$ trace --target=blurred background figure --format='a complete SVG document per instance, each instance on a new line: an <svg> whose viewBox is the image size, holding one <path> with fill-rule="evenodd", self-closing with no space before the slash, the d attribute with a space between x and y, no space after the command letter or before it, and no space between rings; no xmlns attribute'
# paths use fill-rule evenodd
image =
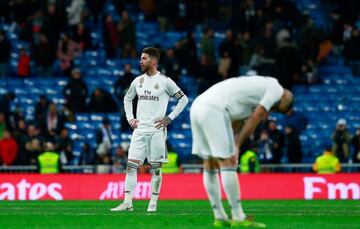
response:
<svg viewBox="0 0 360 229"><path fill-rule="evenodd" d="M0 140L0 164L3 165L13 165L17 156L19 147L17 142L16 141L13 137L11 132L7 129L4 129L3 132L2 137Z"/></svg>
<svg viewBox="0 0 360 229"><path fill-rule="evenodd" d="M44 147L45 151L39 155L37 159L38 165L38 170L40 174L56 174L61 172L61 163L60 156L55 150L55 145L51 142L46 142Z"/></svg>
<svg viewBox="0 0 360 229"><path fill-rule="evenodd" d="M117 112L118 110L117 104L110 93L100 88L96 88L92 94L91 94L89 103L88 104L88 109L86 109L90 112L99 113L106 113Z"/></svg>
<svg viewBox="0 0 360 229"><path fill-rule="evenodd" d="M25 48L21 48L20 51L18 61L18 68L17 73L19 77L20 78L24 78L29 77L31 72L30 71L30 60L31 60L30 56L27 52Z"/></svg>
<svg viewBox="0 0 360 229"><path fill-rule="evenodd" d="M302 154L302 148L300 140L299 133L291 126L286 126L285 129L285 149L287 153L288 161L290 163L301 163L303 155Z"/></svg>
<svg viewBox="0 0 360 229"><path fill-rule="evenodd" d="M126 167L127 159L129 144L125 142L124 142L119 145L119 146L115 148L114 153L112 160L113 165L114 165L113 169L113 173L118 173L125 172Z"/></svg>
<svg viewBox="0 0 360 229"><path fill-rule="evenodd" d="M350 146L352 137L350 133L349 132L348 133L346 120L342 118L341 120L340 118L336 124L336 128L332 135L333 146L332 147L332 151L339 159L341 163L347 163L349 159L350 153Z"/></svg>
<svg viewBox="0 0 360 229"><path fill-rule="evenodd" d="M353 150L354 148L353 155L353 163L360 163L360 129L359 127L356 131L356 133L353 138L352 140Z"/></svg>
<svg viewBox="0 0 360 229"><path fill-rule="evenodd" d="M248 173L259 173L260 171L260 164L258 156L256 152L252 150L249 149L241 155L240 160L240 172L243 173L247 174Z"/></svg>
<svg viewBox="0 0 360 229"><path fill-rule="evenodd" d="M168 158L168 163L164 164L162 167L162 173L165 174L171 174L178 173L182 172L181 163L180 159L179 158L178 153L174 151L173 147L167 142Z"/></svg>
<svg viewBox="0 0 360 229"><path fill-rule="evenodd" d="M8 67L10 58L11 44L6 36L6 34L4 31L0 30L0 79L4 79L8 74Z"/></svg>
<svg viewBox="0 0 360 229"><path fill-rule="evenodd" d="M81 75L81 70L76 68L71 71L71 76L69 80L65 86L63 90L63 93L66 99L66 102L70 109L74 112L85 112L86 110L86 99L88 95L88 91L87 86Z"/></svg>
<svg viewBox="0 0 360 229"><path fill-rule="evenodd" d="M323 153L323 154L317 157L314 164L313 165L313 170L319 174L333 174L339 172L340 172L341 168L340 162L338 158L337 158L331 150L331 147L326 147Z"/></svg>
<svg viewBox="0 0 360 229"><path fill-rule="evenodd" d="M112 135L113 135L112 130L111 124L109 119L105 117L102 122L101 126L96 130L96 144L97 142L96 151L99 165L100 164L110 164L113 147L112 144L113 144Z"/></svg>

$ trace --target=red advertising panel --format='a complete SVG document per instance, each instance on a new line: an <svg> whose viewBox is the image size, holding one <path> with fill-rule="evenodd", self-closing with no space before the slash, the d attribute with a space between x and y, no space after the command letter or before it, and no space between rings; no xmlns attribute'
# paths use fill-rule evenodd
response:
<svg viewBox="0 0 360 229"><path fill-rule="evenodd" d="M23 174L0 174L0 200L37 200L41 199L60 200L94 200L123 199L124 195L124 183L125 175L97 175L75 174L51 175ZM345 174L327 175L305 174L251 174L247 175L239 175L242 199L360 199L360 174ZM175 175L163 175L163 181L160 199L177 199L181 200L202 199L208 199L203 187L201 174L177 174ZM140 175L138 178L138 184L134 192L134 199L149 199L151 194L150 175Z"/></svg>

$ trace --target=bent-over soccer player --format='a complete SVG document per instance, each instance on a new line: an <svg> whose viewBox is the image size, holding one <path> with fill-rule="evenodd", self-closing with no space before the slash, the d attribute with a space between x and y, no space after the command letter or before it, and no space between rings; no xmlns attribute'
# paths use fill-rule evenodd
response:
<svg viewBox="0 0 360 229"><path fill-rule="evenodd" d="M293 103L293 96L291 92L283 88L275 78L256 76L244 77L231 78L215 84L195 99L190 110L190 116L193 139L193 144L192 153L199 156L204 159L203 183L209 198L215 219L214 226L220 227L225 226L240 227L265 227L265 224L253 221L246 217L240 202L240 193L237 169L239 150L244 142L254 131L263 118L266 116L269 111L274 111L285 113L290 109ZM221 182L231 209L232 220L230 221L223 207L221 200L221 192L219 174L220 169Z"/></svg>

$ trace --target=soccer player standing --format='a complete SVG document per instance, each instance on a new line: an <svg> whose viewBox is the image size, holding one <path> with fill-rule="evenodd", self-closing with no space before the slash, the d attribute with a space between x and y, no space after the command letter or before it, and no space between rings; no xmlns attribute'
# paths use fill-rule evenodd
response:
<svg viewBox="0 0 360 229"><path fill-rule="evenodd" d="M140 65L141 69L144 73L134 79L124 98L124 104L126 117L130 125L134 130L132 136L129 151L125 182L125 195L124 202L110 211L133 211L133 206L132 201L133 193L137 183L137 168L147 159L151 166L151 189L152 193L147 212L156 212L157 208L157 202L161 186L162 179L161 168L162 164L167 162L166 136L167 136L166 128L182 111L188 103L188 98L173 80L158 71L157 67L160 57L160 52L155 48L149 47L142 50ZM179 101L172 112L166 116L166 112L169 100L171 96ZM137 94L138 98L136 118L133 116L132 101Z"/></svg>
<svg viewBox="0 0 360 229"><path fill-rule="evenodd" d="M239 150L244 142L255 130L258 125L270 110L278 112L285 113L290 109L293 103L293 97L292 93L281 86L276 79L269 77L253 76L251 77L245 77L231 78L218 83L214 85L195 99L190 110L190 116L193 139L193 144L192 153L200 156L204 161L203 183L211 204L215 219L214 226L220 226L245 227L265 227L265 224L253 221L246 217L240 202L240 191L237 173L237 169ZM232 220L230 222L221 202L221 192L219 174L220 169L221 182L231 208Z"/></svg>

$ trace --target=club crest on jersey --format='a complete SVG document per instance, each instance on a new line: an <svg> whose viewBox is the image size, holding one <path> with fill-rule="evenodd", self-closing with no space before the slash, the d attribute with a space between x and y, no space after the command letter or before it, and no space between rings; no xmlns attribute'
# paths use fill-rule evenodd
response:
<svg viewBox="0 0 360 229"><path fill-rule="evenodd" d="M140 83L139 81L140 85L139 88L142 88L142 84L144 83L144 78L140 78Z"/></svg>
<svg viewBox="0 0 360 229"><path fill-rule="evenodd" d="M155 89L159 89L159 85L156 83L154 86Z"/></svg>

